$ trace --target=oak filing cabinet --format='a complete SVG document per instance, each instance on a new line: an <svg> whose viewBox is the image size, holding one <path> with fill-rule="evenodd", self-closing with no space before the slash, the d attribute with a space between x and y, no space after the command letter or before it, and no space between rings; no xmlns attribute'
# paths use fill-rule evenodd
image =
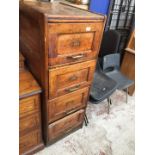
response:
<svg viewBox="0 0 155 155"><path fill-rule="evenodd" d="M48 3L38 2L20 2L20 49L27 60L27 63L31 71L43 89L42 101L43 127L43 135L46 145L50 144L79 128L81 128L84 120L84 115L87 104L90 86L92 82L96 64L96 61L104 28L106 17L63 4L59 2Z"/></svg>
<svg viewBox="0 0 155 155"><path fill-rule="evenodd" d="M44 145L42 139L41 120L41 114L40 101L40 97L41 89L36 81L32 75L24 66L24 58L20 53L20 57L19 68L20 69L19 76L19 125L19 154L22 155L29 155L34 153L42 149L43 149Z"/></svg>

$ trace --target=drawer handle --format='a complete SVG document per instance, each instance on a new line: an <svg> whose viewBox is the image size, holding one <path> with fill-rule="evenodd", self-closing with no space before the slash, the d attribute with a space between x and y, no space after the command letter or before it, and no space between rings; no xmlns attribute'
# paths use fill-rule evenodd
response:
<svg viewBox="0 0 155 155"><path fill-rule="evenodd" d="M84 57L84 54L78 54L80 55L68 56L67 58L75 59L79 59Z"/></svg>
<svg viewBox="0 0 155 155"><path fill-rule="evenodd" d="M78 40L76 40L72 42L71 45L73 47L79 47L80 45L80 41Z"/></svg>
<svg viewBox="0 0 155 155"><path fill-rule="evenodd" d="M66 91L70 93L71 92L75 91L79 89L80 85L77 85L77 86L67 89L65 89Z"/></svg>
<svg viewBox="0 0 155 155"><path fill-rule="evenodd" d="M76 79L79 78L75 75L74 75L70 77L69 80L70 81L78 80Z"/></svg>
<svg viewBox="0 0 155 155"><path fill-rule="evenodd" d="M73 108L72 107L71 111L66 112L67 115L72 113L77 109Z"/></svg>

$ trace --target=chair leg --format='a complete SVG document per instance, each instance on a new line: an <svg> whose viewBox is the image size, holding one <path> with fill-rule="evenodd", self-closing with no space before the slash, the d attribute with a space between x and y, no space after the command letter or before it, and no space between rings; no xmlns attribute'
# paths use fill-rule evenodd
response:
<svg viewBox="0 0 155 155"><path fill-rule="evenodd" d="M85 127L86 125L87 127L87 122L84 116Z"/></svg>
<svg viewBox="0 0 155 155"><path fill-rule="evenodd" d="M110 105L112 105L112 101L110 97Z"/></svg>
<svg viewBox="0 0 155 155"><path fill-rule="evenodd" d="M108 115L110 111L110 101L111 103L110 98L107 98L108 104Z"/></svg>
<svg viewBox="0 0 155 155"><path fill-rule="evenodd" d="M89 123L86 113L85 116L87 123L88 124Z"/></svg>
<svg viewBox="0 0 155 155"><path fill-rule="evenodd" d="M85 125L87 126L89 122L86 114L84 116Z"/></svg>
<svg viewBox="0 0 155 155"><path fill-rule="evenodd" d="M128 88L126 88L126 105L128 102Z"/></svg>

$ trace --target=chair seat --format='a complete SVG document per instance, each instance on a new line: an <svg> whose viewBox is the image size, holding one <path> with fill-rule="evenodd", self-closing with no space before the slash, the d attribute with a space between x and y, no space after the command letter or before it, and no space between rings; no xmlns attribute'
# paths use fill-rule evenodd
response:
<svg viewBox="0 0 155 155"><path fill-rule="evenodd" d="M96 71L94 75L94 78L90 92L90 101L94 103L97 103L109 97L117 88L117 83L113 80L107 76L102 72Z"/></svg>
<svg viewBox="0 0 155 155"><path fill-rule="evenodd" d="M106 73L107 76L111 78L115 81L117 82L117 89L121 89L119 90L124 89L125 89L132 85L133 83L134 85L134 81L133 81L129 79L125 76L119 71L118 70L114 70L114 71Z"/></svg>

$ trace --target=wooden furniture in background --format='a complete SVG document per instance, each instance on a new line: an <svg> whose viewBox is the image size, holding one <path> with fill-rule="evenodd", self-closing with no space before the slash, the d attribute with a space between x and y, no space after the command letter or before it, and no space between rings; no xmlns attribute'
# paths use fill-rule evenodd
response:
<svg viewBox="0 0 155 155"><path fill-rule="evenodd" d="M134 30L131 34L127 47L127 49L129 49L133 50L134 53L135 49L135 32Z"/></svg>
<svg viewBox="0 0 155 155"><path fill-rule="evenodd" d="M135 31L133 31L129 40L127 47L126 47L124 56L123 61L121 67L121 72L132 80L135 80ZM135 85L134 85L130 87L129 87L128 91L129 95L133 95L135 89Z"/></svg>
<svg viewBox="0 0 155 155"><path fill-rule="evenodd" d="M88 98L89 91L92 81L99 50L105 23L105 17L100 15L94 14L71 6L56 2L51 3L31 2L24 2L20 4L20 49L27 60L27 63L31 71L43 88L42 100L43 98L42 110L43 114L44 140L47 145L54 142L64 136L82 127Z"/></svg>
<svg viewBox="0 0 155 155"><path fill-rule="evenodd" d="M34 153L40 150L44 147L42 140L41 121L41 116L40 101L40 97L41 89L36 81L33 77L31 73L26 69L25 70L23 65L24 63L24 59L22 55L20 53L20 60L19 85L19 124L20 122L19 129L20 133L18 134L20 135L19 140L19 153L23 155L33 154ZM21 68L22 66L22 70Z"/></svg>

